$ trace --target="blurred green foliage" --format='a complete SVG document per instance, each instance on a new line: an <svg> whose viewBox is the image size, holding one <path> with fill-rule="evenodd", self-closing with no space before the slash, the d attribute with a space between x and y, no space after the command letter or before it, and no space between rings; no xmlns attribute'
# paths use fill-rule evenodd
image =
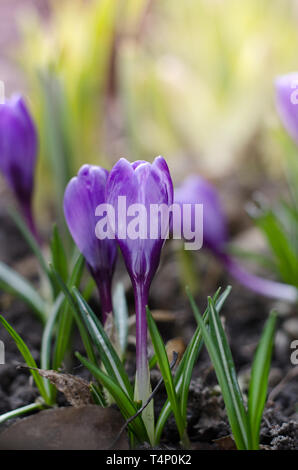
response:
<svg viewBox="0 0 298 470"><path fill-rule="evenodd" d="M285 150L279 139L272 138L280 128L274 105L273 79L277 75L297 68L298 21L298 5L294 0L187 0L181 2L170 0L88 0L51 0L49 14L42 18L33 12L23 17L23 45L19 51L19 58L27 74L31 97L41 134L41 161L39 169L37 200L42 204L55 193L60 204L65 184L83 163L99 163L110 167L121 155L132 159L151 159L158 154L163 154L170 163L174 179L195 169L214 176L220 176L230 171L237 161L252 157L251 145L256 155L264 155L265 163L278 161Z"/></svg>

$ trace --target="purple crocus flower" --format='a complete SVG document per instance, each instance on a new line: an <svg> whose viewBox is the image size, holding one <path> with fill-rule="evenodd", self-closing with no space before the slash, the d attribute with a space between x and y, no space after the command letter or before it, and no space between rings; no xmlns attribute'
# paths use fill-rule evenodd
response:
<svg viewBox="0 0 298 470"><path fill-rule="evenodd" d="M275 82L276 96L276 103L277 109L283 124L285 128L290 135L295 141L298 145L298 72L294 72L276 78Z"/></svg>
<svg viewBox="0 0 298 470"><path fill-rule="evenodd" d="M33 235L38 239L38 237L33 218L31 205L34 183L34 174L36 162L38 143L36 128L25 103L21 96L13 96L10 100L6 100L3 104L0 104L0 169L14 193L26 222Z"/></svg>
<svg viewBox="0 0 298 470"><path fill-rule="evenodd" d="M234 259L227 253L227 244L228 240L226 215L220 202L219 196L215 188L208 182L199 176L191 176L184 181L181 186L174 190L174 202L182 206L182 204L203 204L203 245L212 251L220 260L224 265L227 270L235 279L246 287L262 295L273 298L282 299L292 302L296 302L298 297L298 290L293 286L265 279L250 273L245 269Z"/></svg>
<svg viewBox="0 0 298 470"><path fill-rule="evenodd" d="M108 315L112 311L111 286L117 254L117 245L115 240L107 238L103 240L97 238L95 232L97 220L95 212L97 206L105 203L105 189L108 176L108 171L98 166L88 165L83 165L80 169L77 176L71 179L66 188L64 196L64 212L67 224L73 239L86 260L89 269L96 282L100 297L104 324Z"/></svg>
<svg viewBox="0 0 298 470"><path fill-rule="evenodd" d="M173 204L173 187L169 169L163 157L157 157L152 164L144 161L129 162L123 158L118 161L110 173L106 189L106 201L113 206L117 214L118 220L114 227L115 235L124 258L125 263L133 285L135 299L136 317L136 366L137 370L138 398L144 402L148 397L148 388L149 379L147 355L147 326L145 309L148 302L149 287L159 265L161 250L165 240L165 232L159 227L158 235L153 239L148 235L154 221L150 217L150 210L152 206L164 204L167 208ZM120 200L125 195L126 208L135 208L136 212L132 211L131 216L137 213L140 217L138 227L140 237L135 237L129 232L131 217L127 219L125 207L119 210ZM165 227L169 228L169 219ZM144 212L140 214L142 207ZM141 207L133 206L136 204Z"/></svg>
<svg viewBox="0 0 298 470"><path fill-rule="evenodd" d="M220 251L227 241L227 226L226 219L218 193L212 185L200 176L193 175L186 178L182 184L179 187L175 188L174 195L174 202L179 204L183 211L183 204L193 204L203 204L203 245L213 251ZM193 210L191 211L192 223L192 231L195 231L194 222Z"/></svg>

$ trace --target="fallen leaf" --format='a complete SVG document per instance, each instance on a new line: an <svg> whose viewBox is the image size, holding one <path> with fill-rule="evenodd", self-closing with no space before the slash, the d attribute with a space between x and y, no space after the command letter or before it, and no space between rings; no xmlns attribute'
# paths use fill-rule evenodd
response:
<svg viewBox="0 0 298 470"><path fill-rule="evenodd" d="M92 396L90 390L90 384L86 381L80 377L70 374L62 373L52 370L47 370L37 369L38 373L43 377L49 380L58 390L64 394L68 402L73 406L77 408L86 405L93 403Z"/></svg>

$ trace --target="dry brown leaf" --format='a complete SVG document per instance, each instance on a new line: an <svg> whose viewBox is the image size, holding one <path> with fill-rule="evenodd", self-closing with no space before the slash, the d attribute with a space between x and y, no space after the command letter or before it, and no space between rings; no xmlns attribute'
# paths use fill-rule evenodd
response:
<svg viewBox="0 0 298 470"><path fill-rule="evenodd" d="M84 406L84 405L93 404L92 396L90 391L90 387L89 383L80 377L75 376L71 374L64 373L60 373L56 371L52 370L47 370L37 369L38 373L43 377L49 380L58 390L64 394L68 402L73 406L77 408Z"/></svg>

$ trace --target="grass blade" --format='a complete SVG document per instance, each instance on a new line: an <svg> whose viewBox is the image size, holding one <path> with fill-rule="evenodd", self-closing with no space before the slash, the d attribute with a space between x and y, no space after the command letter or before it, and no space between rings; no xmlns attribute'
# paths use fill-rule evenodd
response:
<svg viewBox="0 0 298 470"><path fill-rule="evenodd" d="M202 337L201 334L200 327L199 324L178 366L174 379L175 388L181 404L181 413L185 420L189 386L189 382L191 378L193 368L203 345ZM170 402L167 399L161 411L156 424L155 437L156 444L160 440L163 429L168 418L172 411ZM231 290L229 285L219 297L220 288L216 293L213 298L216 303L217 309L220 310ZM209 313L209 306L207 306L203 315L204 321L207 325ZM193 362L188 365L187 361L191 360ZM152 363L156 356L152 358Z"/></svg>
<svg viewBox="0 0 298 470"><path fill-rule="evenodd" d="M41 369L47 370L51 368L51 352L52 340L56 323L56 321L64 299L63 292L57 298L49 314L48 319L44 328L42 338L41 348L40 361ZM51 401L54 402L56 394L56 389L48 380L44 380L44 381L48 396L51 397Z"/></svg>
<svg viewBox="0 0 298 470"><path fill-rule="evenodd" d="M185 423L182 417L176 392L169 362L163 340L162 340L155 322L147 306L147 321L150 334L155 353L157 357L159 366L164 382L167 393L175 418L181 441L188 437L186 437Z"/></svg>
<svg viewBox="0 0 298 470"><path fill-rule="evenodd" d="M64 298L63 292L57 298L50 312L43 332L41 348L41 369L51 369L51 344L55 326L57 318L59 314Z"/></svg>
<svg viewBox="0 0 298 470"><path fill-rule="evenodd" d="M48 279L52 288L53 293L55 293L56 286L47 262L45 259L43 254L39 245L33 236L22 218L15 210L11 209L9 211L10 215L20 231L24 238L27 242L30 248L36 257L39 263L41 269Z"/></svg>
<svg viewBox="0 0 298 470"><path fill-rule="evenodd" d="M276 312L272 312L266 323L259 343L254 358L251 374L251 378L249 387L248 404L248 417L250 426L252 442L252 449L259 449L259 439L260 425L267 395L268 379L272 354L277 316Z"/></svg>
<svg viewBox="0 0 298 470"><path fill-rule="evenodd" d="M53 233L52 238L50 243L52 262L54 268L60 275L64 282L66 282L68 278L68 267L67 258L61 238L56 223L53 228Z"/></svg>
<svg viewBox="0 0 298 470"><path fill-rule="evenodd" d="M199 354L203 345L202 333L199 327L198 327L195 333L185 356L185 362L183 365L183 370L181 388L181 394L180 403L181 413L186 425L187 406L189 390L194 365L197 360ZM207 310L204 319L207 323L209 315L209 311Z"/></svg>
<svg viewBox="0 0 298 470"><path fill-rule="evenodd" d="M73 291L77 304L90 335L99 352L103 364L108 374L119 386L123 388L129 397L133 399L133 389L129 381L128 376L121 361L107 335L103 326L92 310L77 289L73 288Z"/></svg>
<svg viewBox="0 0 298 470"><path fill-rule="evenodd" d="M235 367L230 348L218 313L212 300L213 299L209 299L210 307L210 315L209 319L210 331L210 337L217 350L218 356L221 360L223 370L225 375L227 386L229 390L229 396L232 402L232 408L233 412L230 417L237 422L237 424L246 448L249 446L249 436L247 418L242 395L237 378Z"/></svg>
<svg viewBox="0 0 298 470"><path fill-rule="evenodd" d="M298 271L297 256L285 231L277 217L272 211L266 211L260 218L256 219L256 223L262 230L267 238L275 258L276 264L281 276L285 282L298 286Z"/></svg>
<svg viewBox="0 0 298 470"><path fill-rule="evenodd" d="M128 333L128 310L125 295L125 290L123 284L119 282L116 286L114 291L113 300L113 311L118 334L119 342L122 354L124 355L126 350Z"/></svg>
<svg viewBox="0 0 298 470"><path fill-rule="evenodd" d="M114 380L101 370L97 367L92 364L78 353L75 354L82 363L92 374L108 391L112 395L122 414L125 420L135 415L138 411L133 401L125 392ZM137 416L128 426L141 442L149 441L145 427L143 422L141 416Z"/></svg>
<svg viewBox="0 0 298 470"><path fill-rule="evenodd" d="M61 365L68 347L73 325L73 317L70 311L70 306L66 297L64 300L59 311L59 319L57 331L57 335L54 349L53 360L53 369L57 370ZM80 283L84 268L85 260L84 262L84 258L80 253L72 270L72 273L67 283L69 289L75 286L77 287Z"/></svg>
<svg viewBox="0 0 298 470"><path fill-rule="evenodd" d="M203 338L210 357L214 367L226 407L229 420L238 449L249 449L249 431L242 396L238 385L235 389L234 365L231 361L228 353L229 347L226 339L222 338L222 332L219 326L220 319L211 298L209 301L210 310L209 323L213 322L214 335L212 336L207 329L202 318L198 317L201 328ZM193 310L196 310L196 305L190 291L187 292Z"/></svg>
<svg viewBox="0 0 298 470"><path fill-rule="evenodd" d="M35 369L37 369L37 365L28 347L22 339L9 323L5 319L1 314L0 316L0 321L1 323L14 340L16 344L28 367L32 368L30 371L34 379L36 385L42 397L47 404L51 404L50 399L47 394L46 388L45 387L44 380Z"/></svg>
<svg viewBox="0 0 298 470"><path fill-rule="evenodd" d="M16 272L4 263L0 262L0 287L7 292L14 295L19 298L26 302L29 306L43 323L45 323L47 318L46 311L46 304L29 282L22 276Z"/></svg>
<svg viewBox="0 0 298 470"><path fill-rule="evenodd" d="M25 414L32 411L40 410L44 408L43 404L41 403L35 402L37 403L32 403L5 413L1 415L0 416L0 425L9 419L16 418Z"/></svg>
<svg viewBox="0 0 298 470"><path fill-rule="evenodd" d="M81 318L80 311L74 298L69 289L64 282L61 277L57 272L53 270L53 274L57 280L70 306L74 317L83 343L86 350L87 355L90 361L94 364L96 364L97 360L93 350L92 344L90 338L86 329L84 323Z"/></svg>
<svg viewBox="0 0 298 470"><path fill-rule="evenodd" d="M90 390L94 403L100 406L105 407L107 406L106 402L102 389L99 388L98 384L91 383L90 388Z"/></svg>

